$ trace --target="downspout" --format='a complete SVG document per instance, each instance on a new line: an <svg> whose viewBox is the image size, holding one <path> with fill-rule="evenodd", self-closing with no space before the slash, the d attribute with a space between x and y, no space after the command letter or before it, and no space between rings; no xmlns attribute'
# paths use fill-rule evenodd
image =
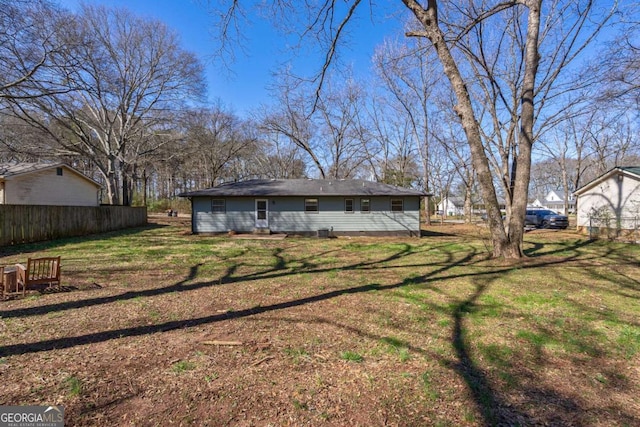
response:
<svg viewBox="0 0 640 427"><path fill-rule="evenodd" d="M195 223L194 206L193 197L188 197L189 200L191 204L191 230L192 234L196 234L195 229Z"/></svg>

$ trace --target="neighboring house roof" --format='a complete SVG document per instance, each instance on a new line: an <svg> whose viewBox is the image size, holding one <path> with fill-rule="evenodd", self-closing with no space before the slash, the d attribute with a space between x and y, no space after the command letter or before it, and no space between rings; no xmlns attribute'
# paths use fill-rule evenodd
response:
<svg viewBox="0 0 640 427"><path fill-rule="evenodd" d="M614 168L610 170L581 187L575 190L574 194L578 196L591 188L596 185L600 182L604 181L614 175L618 174L627 175L635 178L636 179L640 180L640 166L633 166L623 167L619 166Z"/></svg>
<svg viewBox="0 0 640 427"><path fill-rule="evenodd" d="M552 201L554 202L563 201L563 198L559 195L563 192L559 190L552 190L547 193L547 194L545 198L546 201Z"/></svg>
<svg viewBox="0 0 640 427"><path fill-rule="evenodd" d="M547 203L551 203L558 204L564 203L563 193L564 193L562 189L558 189L556 190L552 190L546 195L545 200ZM571 193L569 196L569 202L570 204L574 202L572 195Z"/></svg>
<svg viewBox="0 0 640 427"><path fill-rule="evenodd" d="M457 197L445 197L442 201L441 203L443 203L446 201L451 204L455 206L455 207L459 207L464 205L464 199Z"/></svg>
<svg viewBox="0 0 640 427"><path fill-rule="evenodd" d="M258 179L222 184L216 187L178 194L182 197L196 197L200 196L223 197L233 197L302 196L430 196L430 194L416 190L398 187L391 185L361 180L338 180L300 179L282 179L278 180Z"/></svg>
<svg viewBox="0 0 640 427"><path fill-rule="evenodd" d="M69 169L81 177L92 183L98 187L102 187L102 185L96 181L88 177L79 171L63 163L0 163L0 180L6 180L18 176L55 168L62 167Z"/></svg>

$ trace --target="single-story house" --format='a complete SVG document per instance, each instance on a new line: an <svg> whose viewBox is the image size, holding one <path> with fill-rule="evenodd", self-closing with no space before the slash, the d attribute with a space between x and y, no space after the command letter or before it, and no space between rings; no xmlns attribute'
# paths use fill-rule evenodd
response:
<svg viewBox="0 0 640 427"><path fill-rule="evenodd" d="M101 188L100 184L73 168L65 164L41 163L0 163L0 204L15 205L43 205L66 206L99 206L99 192Z"/></svg>
<svg viewBox="0 0 640 427"><path fill-rule="evenodd" d="M640 166L632 167L616 167L578 189L574 193L577 198L577 223L578 229L589 227L593 227L622 230L638 230L640 226Z"/></svg>
<svg viewBox="0 0 640 427"><path fill-rule="evenodd" d="M420 236L420 200L428 194L421 191L403 188L381 183L359 180L284 179L277 180L256 179L239 182L227 183L212 188L183 193L178 196L190 198L192 209L192 229L193 233L251 232L296 234L307 235L397 235Z"/></svg>
<svg viewBox="0 0 640 427"><path fill-rule="evenodd" d="M457 216L464 215L464 199L455 197L444 197L437 206L438 213L447 216Z"/></svg>

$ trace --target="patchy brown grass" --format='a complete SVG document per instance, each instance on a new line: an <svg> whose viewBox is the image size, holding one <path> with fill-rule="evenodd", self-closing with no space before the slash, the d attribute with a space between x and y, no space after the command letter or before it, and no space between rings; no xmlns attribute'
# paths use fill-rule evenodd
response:
<svg viewBox="0 0 640 427"><path fill-rule="evenodd" d="M606 242L590 242L571 231L537 231L526 234L527 259L514 264L490 259L485 229L471 225L433 225L422 239L385 238L252 240L189 235L187 218L156 218L149 228L5 249L0 263L8 265L32 255L53 254L63 256L63 291L30 294L27 298L0 302L0 402L8 405L63 404L68 425L200 425L267 426L271 425L394 426L574 425L578 426L635 425L640 417L638 398L640 390L640 252L637 246Z"/></svg>

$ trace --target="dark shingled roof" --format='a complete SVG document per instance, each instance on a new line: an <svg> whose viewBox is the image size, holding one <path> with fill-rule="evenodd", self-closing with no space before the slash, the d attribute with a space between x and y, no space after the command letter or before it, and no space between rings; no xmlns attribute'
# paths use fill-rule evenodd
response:
<svg viewBox="0 0 640 427"><path fill-rule="evenodd" d="M240 182L226 183L212 188L178 194L182 197L244 197L305 196L427 196L428 194L418 190L408 189L380 183L361 180L328 180L306 179L283 179L279 180L255 179Z"/></svg>
<svg viewBox="0 0 640 427"><path fill-rule="evenodd" d="M640 166L633 166L629 167L620 167L620 169L626 172L628 172L638 176L640 176Z"/></svg>

